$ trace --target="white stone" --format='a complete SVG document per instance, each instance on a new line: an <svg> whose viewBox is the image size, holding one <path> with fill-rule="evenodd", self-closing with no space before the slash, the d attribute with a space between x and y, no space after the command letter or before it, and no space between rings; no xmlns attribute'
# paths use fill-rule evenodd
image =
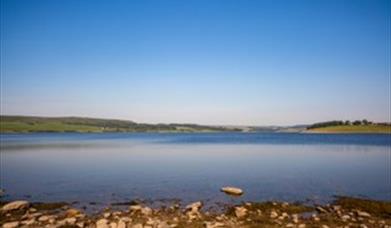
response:
<svg viewBox="0 0 391 228"><path fill-rule="evenodd" d="M118 222L117 228L126 228L126 224L124 220L122 219L121 218Z"/></svg>
<svg viewBox="0 0 391 228"><path fill-rule="evenodd" d="M52 216L44 215L40 217L39 216L38 221L43 222L44 222L48 221L51 217Z"/></svg>
<svg viewBox="0 0 391 228"><path fill-rule="evenodd" d="M15 201L11 202L3 206L0 210L0 211L5 212L27 208L29 206L29 202L27 201Z"/></svg>
<svg viewBox="0 0 391 228"><path fill-rule="evenodd" d="M192 203L186 206L186 210L189 210L198 211L202 206L203 205L201 201L197 201L197 202Z"/></svg>
<svg viewBox="0 0 391 228"><path fill-rule="evenodd" d="M64 219L65 222L70 225L74 225L76 223L77 219L73 217L72 218L68 218Z"/></svg>
<svg viewBox="0 0 391 228"><path fill-rule="evenodd" d="M208 228L213 228L224 227L225 225L224 223L218 222L205 222L205 227Z"/></svg>
<svg viewBox="0 0 391 228"><path fill-rule="evenodd" d="M234 195L241 195L243 194L243 190L241 189L240 188L227 186L228 187L225 187L221 188L221 191L227 194Z"/></svg>
<svg viewBox="0 0 391 228"><path fill-rule="evenodd" d="M278 217L278 213L275 211L271 211L270 215L270 219L271 217L273 219Z"/></svg>
<svg viewBox="0 0 391 228"><path fill-rule="evenodd" d="M108 220L105 219L101 219L97 221L96 224L96 228L109 228L108 224Z"/></svg>
<svg viewBox="0 0 391 228"><path fill-rule="evenodd" d="M129 210L133 212L140 211L141 211L142 207L141 205L131 205L129 208Z"/></svg>
<svg viewBox="0 0 391 228"><path fill-rule="evenodd" d="M147 207L143 207L141 210L141 213L146 216L148 216L152 214L153 210L151 208Z"/></svg>
<svg viewBox="0 0 391 228"><path fill-rule="evenodd" d="M247 211L249 211L244 207L235 207L235 213L236 217L241 218L245 217L247 215Z"/></svg>
<svg viewBox="0 0 391 228"><path fill-rule="evenodd" d="M348 215L344 215L340 218L344 221L346 221L350 219L350 216Z"/></svg>
<svg viewBox="0 0 391 228"><path fill-rule="evenodd" d="M357 211L357 215L361 217L370 217L372 216L368 213L363 211Z"/></svg>

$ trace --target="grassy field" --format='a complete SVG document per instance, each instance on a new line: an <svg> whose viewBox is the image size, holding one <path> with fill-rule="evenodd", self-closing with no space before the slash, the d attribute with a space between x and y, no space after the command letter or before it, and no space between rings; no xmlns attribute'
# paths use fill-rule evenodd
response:
<svg viewBox="0 0 391 228"><path fill-rule="evenodd" d="M0 116L0 133L17 133L40 132L207 132L230 131L239 131L240 129L199 125L191 124L148 124L136 123L131 121L107 119L86 118L74 117L60 117L56 118L40 117L14 116Z"/></svg>
<svg viewBox="0 0 391 228"><path fill-rule="evenodd" d="M383 125L343 125L341 126L330 126L311 129L306 131L306 132L313 133L378 133L382 133L391 134L391 126Z"/></svg>

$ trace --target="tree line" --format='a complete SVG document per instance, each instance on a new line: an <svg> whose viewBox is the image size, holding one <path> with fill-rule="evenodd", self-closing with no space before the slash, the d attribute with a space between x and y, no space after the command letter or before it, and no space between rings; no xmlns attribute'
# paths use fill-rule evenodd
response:
<svg viewBox="0 0 391 228"><path fill-rule="evenodd" d="M306 128L308 129L321 128L323 127L336 126L340 126L359 125L385 125L390 126L391 124L391 123L374 123L374 122L363 119L363 120L348 121L350 120L343 121L341 120L336 120L324 122L316 123L311 125Z"/></svg>

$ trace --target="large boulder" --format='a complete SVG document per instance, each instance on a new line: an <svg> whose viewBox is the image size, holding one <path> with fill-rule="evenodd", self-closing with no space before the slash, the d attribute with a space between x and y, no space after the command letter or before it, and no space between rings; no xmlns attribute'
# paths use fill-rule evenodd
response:
<svg viewBox="0 0 391 228"><path fill-rule="evenodd" d="M29 203L28 201L24 201L20 200L21 201L14 201L7 204L3 206L0 210L1 212L6 213L10 211L16 210L25 209L29 207Z"/></svg>
<svg viewBox="0 0 391 228"><path fill-rule="evenodd" d="M230 195L234 195L238 196L243 194L243 190L239 188L235 187L232 187L228 186L230 187L225 187L221 188L221 191L225 193Z"/></svg>

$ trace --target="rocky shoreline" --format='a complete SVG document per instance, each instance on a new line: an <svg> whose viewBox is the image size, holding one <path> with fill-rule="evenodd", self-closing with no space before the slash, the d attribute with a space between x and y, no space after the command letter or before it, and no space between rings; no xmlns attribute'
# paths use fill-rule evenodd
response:
<svg viewBox="0 0 391 228"><path fill-rule="evenodd" d="M133 204L124 210L119 210L107 208L97 214L88 214L82 210L74 208L69 204L59 203L32 203L25 201L0 202L0 226L4 228L27 227L55 227L70 228L74 227L109 228L153 228L198 227L214 228L221 227L293 227L303 228L312 227L320 227L325 228L330 227L378 227L391 228L391 202L377 201L345 197L339 197L332 204L324 205L315 205L293 204L285 202L244 202L239 205L233 205L220 212L216 212L205 210L201 201L184 206L177 204L166 205L159 208L151 208L146 205L138 204Z"/></svg>

